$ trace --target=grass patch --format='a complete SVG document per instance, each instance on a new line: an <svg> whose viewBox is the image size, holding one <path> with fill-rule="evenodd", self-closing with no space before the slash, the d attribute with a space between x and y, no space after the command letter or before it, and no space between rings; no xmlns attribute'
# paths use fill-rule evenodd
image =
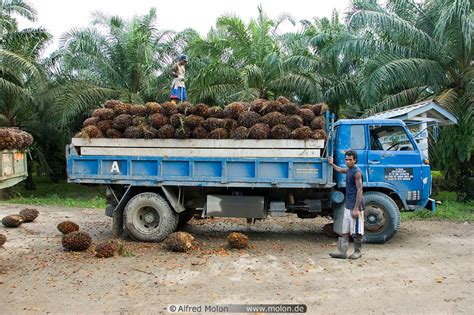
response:
<svg viewBox="0 0 474 315"><path fill-rule="evenodd" d="M84 186L76 184L69 184L65 182L54 183L38 182L36 190L31 191L24 188L24 185L20 184L14 187L12 198L1 200L0 204L17 204L40 205L45 206L49 205L69 207L86 208L105 208L105 186Z"/></svg>
<svg viewBox="0 0 474 315"><path fill-rule="evenodd" d="M131 252L132 251L127 250L123 242L119 242L118 244L117 251L120 256L125 257L135 257L135 253Z"/></svg>
<svg viewBox="0 0 474 315"><path fill-rule="evenodd" d="M401 215L402 221L413 220L441 220L464 221L474 221L474 201L464 203L448 200L444 201L442 205L438 205L436 212L434 214L430 211L425 209L419 211L409 212L402 212Z"/></svg>

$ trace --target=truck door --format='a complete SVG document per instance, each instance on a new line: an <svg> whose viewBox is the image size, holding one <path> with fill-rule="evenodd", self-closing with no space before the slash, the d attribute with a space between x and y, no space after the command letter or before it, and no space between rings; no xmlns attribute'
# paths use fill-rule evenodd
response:
<svg viewBox="0 0 474 315"><path fill-rule="evenodd" d="M422 185L421 181L422 175L421 171L422 163L421 155L416 145L404 127L400 125L381 125L377 126L370 126L370 147L368 153L369 182L387 182L396 186L403 195L400 197L405 199L409 205L418 203L422 196Z"/></svg>
<svg viewBox="0 0 474 315"><path fill-rule="evenodd" d="M368 139L366 129L367 126L362 124L342 124L337 129L336 138L335 159L335 163L341 167L345 167L345 152L350 149L356 151L358 156L357 165L361 170L364 182L368 181L367 170L367 148L368 150L367 139ZM341 173L336 173L336 179L339 187L345 187L345 175Z"/></svg>

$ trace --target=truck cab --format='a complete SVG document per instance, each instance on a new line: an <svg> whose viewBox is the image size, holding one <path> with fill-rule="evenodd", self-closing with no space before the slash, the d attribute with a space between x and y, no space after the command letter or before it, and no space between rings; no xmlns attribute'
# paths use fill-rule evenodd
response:
<svg viewBox="0 0 474 315"><path fill-rule="evenodd" d="M350 149L356 151L358 155L357 166L361 169L363 177L364 197L369 196L369 202L373 196L390 199L396 203L398 210L413 210L425 207L429 199L431 187L430 163L424 157L403 121L391 119L380 119L376 120L364 119L346 120L338 120L334 125L334 160L337 165L345 166L345 152ZM396 214L389 214L377 201L377 206L371 206L370 201L365 211L366 229L369 234L386 227L387 223L391 216L395 216L395 221L399 221ZM345 191L345 174L335 173L335 180L338 190ZM335 227L337 233L337 223Z"/></svg>

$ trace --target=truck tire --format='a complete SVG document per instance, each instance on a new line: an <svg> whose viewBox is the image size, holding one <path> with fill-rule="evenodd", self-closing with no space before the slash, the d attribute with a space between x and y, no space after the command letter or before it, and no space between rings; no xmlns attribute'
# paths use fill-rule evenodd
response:
<svg viewBox="0 0 474 315"><path fill-rule="evenodd" d="M384 193L371 191L371 192L364 192L365 207L364 216L365 216L364 235L363 240L367 243L375 243L382 244L391 239L399 229L400 225L400 212L398 207L394 200Z"/></svg>
<svg viewBox="0 0 474 315"><path fill-rule="evenodd" d="M150 242L159 242L163 240L176 229L178 221L178 214L172 210L167 201L159 194L148 192L138 194L129 200L124 210L124 224L127 231L132 238L139 241Z"/></svg>
<svg viewBox="0 0 474 315"><path fill-rule="evenodd" d="M194 211L185 211L180 213L179 214L178 222L177 224L177 228L181 228L186 225L186 223L190 221L194 216Z"/></svg>

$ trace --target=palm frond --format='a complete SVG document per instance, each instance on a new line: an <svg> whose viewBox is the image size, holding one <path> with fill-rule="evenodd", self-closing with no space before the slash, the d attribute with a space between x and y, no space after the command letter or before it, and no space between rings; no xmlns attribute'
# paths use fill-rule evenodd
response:
<svg viewBox="0 0 474 315"><path fill-rule="evenodd" d="M384 100L373 105L368 108L363 116L363 117L367 117L376 114L376 113L396 108L414 103L421 100L424 91L425 93L428 86L418 86L403 90L395 94L393 94L385 98Z"/></svg>
<svg viewBox="0 0 474 315"><path fill-rule="evenodd" d="M17 14L25 18L30 21L36 21L37 13L37 11L30 5L26 2L22 0L4 0L0 2L0 11L4 11L7 15L12 15Z"/></svg>
<svg viewBox="0 0 474 315"><path fill-rule="evenodd" d="M402 45L396 42L389 42L371 38L365 38L347 34L340 37L333 45L328 48L328 52L332 55L337 55L341 54L351 56L371 57L381 54L391 54L401 56L407 58L422 57L422 53L416 50L416 47Z"/></svg>
<svg viewBox="0 0 474 315"><path fill-rule="evenodd" d="M31 95L28 89L19 86L1 77L0 78L0 88L4 93L8 93L12 95L16 95L18 98L23 99L27 99L31 97Z"/></svg>
<svg viewBox="0 0 474 315"><path fill-rule="evenodd" d="M359 84L364 87L361 95L367 105L379 101L385 93L389 93L398 89L404 89L409 86L415 84L420 85L437 86L445 84L447 80L443 68L437 61L417 58L393 59L386 56L380 56L378 63L376 63L373 70L368 70L365 79Z"/></svg>
<svg viewBox="0 0 474 315"><path fill-rule="evenodd" d="M441 51L443 51L443 47L438 44L432 37L409 22L404 20L393 13L367 10L361 10L354 13L349 23L350 27L355 30L362 29L366 31L368 29L372 29L389 36L394 40L403 39L429 56L435 56Z"/></svg>
<svg viewBox="0 0 474 315"><path fill-rule="evenodd" d="M44 72L41 69L39 65L30 58L26 57L20 53L15 52L7 50L0 48L0 58L2 61L2 65L3 67L7 66L15 71L20 71L30 76L35 76L39 77L44 76Z"/></svg>
<svg viewBox="0 0 474 315"><path fill-rule="evenodd" d="M77 116L85 116L90 110L99 107L106 99L110 99L119 94L114 89L93 86L83 82L70 82L67 86L63 87L62 93L64 93L56 99L56 106L61 114L60 125L66 125Z"/></svg>
<svg viewBox="0 0 474 315"><path fill-rule="evenodd" d="M452 112L455 110L455 105L458 100L459 96L458 90L451 88L444 91L435 97L435 99L439 104Z"/></svg>

